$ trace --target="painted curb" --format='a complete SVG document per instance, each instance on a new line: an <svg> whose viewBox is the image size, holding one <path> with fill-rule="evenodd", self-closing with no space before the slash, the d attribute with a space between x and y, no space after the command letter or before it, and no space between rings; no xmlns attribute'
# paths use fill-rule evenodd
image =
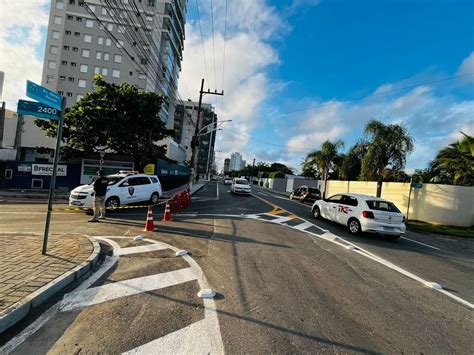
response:
<svg viewBox="0 0 474 355"><path fill-rule="evenodd" d="M32 309L38 306L50 298L70 284L88 273L97 262L100 250L100 244L90 236L84 235L82 236L87 237L93 246L93 250L90 256L84 262L63 274L19 301L0 313L0 333L2 333L25 317L30 311Z"/></svg>

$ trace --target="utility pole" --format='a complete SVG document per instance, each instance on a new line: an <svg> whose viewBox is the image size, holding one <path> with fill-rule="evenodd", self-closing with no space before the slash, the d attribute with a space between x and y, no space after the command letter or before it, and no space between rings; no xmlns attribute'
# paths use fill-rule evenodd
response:
<svg viewBox="0 0 474 355"><path fill-rule="evenodd" d="M253 160L252 171L251 184L253 184L254 174L255 176L255 169L254 171L255 167L255 157Z"/></svg>
<svg viewBox="0 0 474 355"><path fill-rule="evenodd" d="M204 91L204 77L201 82L201 88L199 92L200 94L198 106L197 118L194 136L193 136L191 144L192 151L191 162L191 176L192 182L194 182L197 174L197 164L198 158L197 156L199 149L198 150L199 142L198 134L202 124L201 111L202 101L202 97L206 94L224 96L224 91L218 93L216 89L213 93L208 88L208 91Z"/></svg>
<svg viewBox="0 0 474 355"><path fill-rule="evenodd" d="M0 111L0 149L2 148L3 144L4 127L5 123L5 111L6 109L5 104L6 104L4 100L2 103L1 113ZM1 87L0 90L1 92Z"/></svg>

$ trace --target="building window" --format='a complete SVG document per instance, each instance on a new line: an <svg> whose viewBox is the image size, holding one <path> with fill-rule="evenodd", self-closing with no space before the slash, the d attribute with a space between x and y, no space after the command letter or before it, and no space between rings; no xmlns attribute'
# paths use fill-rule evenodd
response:
<svg viewBox="0 0 474 355"><path fill-rule="evenodd" d="M93 13L95 13L96 7L93 5L88 5L88 6Z"/></svg>
<svg viewBox="0 0 474 355"><path fill-rule="evenodd" d="M37 179L33 178L31 184L31 188L33 188L42 189L43 187L43 179Z"/></svg>
<svg viewBox="0 0 474 355"><path fill-rule="evenodd" d="M64 95L64 92L62 91L58 91L58 94L62 96Z"/></svg>
<svg viewBox="0 0 474 355"><path fill-rule="evenodd" d="M76 62L72 62L70 63L72 67L76 67L77 65L77 63Z"/></svg>
<svg viewBox="0 0 474 355"><path fill-rule="evenodd" d="M93 20L89 19L87 19L86 22L86 27L91 28L93 28Z"/></svg>
<svg viewBox="0 0 474 355"><path fill-rule="evenodd" d="M61 62L62 65L66 65L69 63L67 61L63 60Z"/></svg>
<svg viewBox="0 0 474 355"><path fill-rule="evenodd" d="M60 32L58 31L54 31L53 29L52 34L52 38L58 40L60 39Z"/></svg>
<svg viewBox="0 0 474 355"><path fill-rule="evenodd" d="M90 56L90 51L87 49L83 49L82 52L82 57L87 58L91 57Z"/></svg>
<svg viewBox="0 0 474 355"><path fill-rule="evenodd" d="M54 16L54 24L61 25L62 23L62 17L58 16Z"/></svg>
<svg viewBox="0 0 474 355"><path fill-rule="evenodd" d="M53 70L57 68L56 67L57 62L55 61L51 61L51 59L48 63L48 68Z"/></svg>
<svg viewBox="0 0 474 355"><path fill-rule="evenodd" d="M121 63L122 61L122 56L118 54L117 53L114 57L114 62L117 63Z"/></svg>
<svg viewBox="0 0 474 355"><path fill-rule="evenodd" d="M103 61L104 60L105 61L109 61L110 57L110 54L108 53L104 53Z"/></svg>
<svg viewBox="0 0 474 355"><path fill-rule="evenodd" d="M153 22L153 17L151 16L146 16L146 20L151 22L152 20Z"/></svg>
<svg viewBox="0 0 474 355"><path fill-rule="evenodd" d="M102 70L101 74L105 76L107 76L108 72L108 68L102 68Z"/></svg>
<svg viewBox="0 0 474 355"><path fill-rule="evenodd" d="M84 42L89 43L93 42L92 41L92 36L88 34L85 34L84 37Z"/></svg>
<svg viewBox="0 0 474 355"><path fill-rule="evenodd" d="M51 45L50 48L50 54L58 54L59 48L56 46Z"/></svg>
<svg viewBox="0 0 474 355"><path fill-rule="evenodd" d="M56 1L56 9L62 10L64 9L64 5L63 1L58 1L60 0Z"/></svg>
<svg viewBox="0 0 474 355"><path fill-rule="evenodd" d="M124 26L120 26L119 24L118 29L118 33L125 33L125 27Z"/></svg>
<svg viewBox="0 0 474 355"><path fill-rule="evenodd" d="M133 76L133 71L129 71L129 75L132 76Z"/></svg>
<svg viewBox="0 0 474 355"><path fill-rule="evenodd" d="M77 94L76 99L76 101L78 101L82 99L83 97L83 95L79 94Z"/></svg>
<svg viewBox="0 0 474 355"><path fill-rule="evenodd" d="M120 70L114 69L112 72L112 76L115 78L119 78L120 76Z"/></svg>
<svg viewBox="0 0 474 355"><path fill-rule="evenodd" d="M76 52L78 52L78 47L73 47L73 51Z"/></svg>
<svg viewBox="0 0 474 355"><path fill-rule="evenodd" d="M71 31L67 30L65 32L66 35L71 35Z"/></svg>
<svg viewBox="0 0 474 355"><path fill-rule="evenodd" d="M122 0L122 3L125 4L129 4L129 0Z"/></svg>
<svg viewBox="0 0 474 355"><path fill-rule="evenodd" d="M66 79L66 77L64 76L60 76L59 79L61 81L65 81Z"/></svg>
<svg viewBox="0 0 474 355"><path fill-rule="evenodd" d="M108 15L107 14L107 10L104 6L101 11L101 14L104 16Z"/></svg>
<svg viewBox="0 0 474 355"><path fill-rule="evenodd" d="M143 58L140 58L140 63L144 65L148 64L147 63L147 59Z"/></svg>
<svg viewBox="0 0 474 355"><path fill-rule="evenodd" d="M104 24L103 26L100 22L99 27L100 28L98 29L103 30L105 29Z"/></svg>
<svg viewBox="0 0 474 355"><path fill-rule="evenodd" d="M68 77L68 81L70 82L74 82L75 81L74 77Z"/></svg>
<svg viewBox="0 0 474 355"><path fill-rule="evenodd" d="M76 16L76 21L78 22L82 22L82 17Z"/></svg>
<svg viewBox="0 0 474 355"><path fill-rule="evenodd" d="M107 25L108 32L109 31L113 31L113 23L112 25L111 23Z"/></svg>
<svg viewBox="0 0 474 355"><path fill-rule="evenodd" d="M54 76L50 75L47 75L46 82L48 84L52 84L54 81Z"/></svg>
<svg viewBox="0 0 474 355"><path fill-rule="evenodd" d="M70 97L74 96L73 95L71 92L67 92L67 96Z"/></svg>
<svg viewBox="0 0 474 355"><path fill-rule="evenodd" d="M111 39L109 38L107 38L105 42L106 47L107 46L111 46Z"/></svg>
<svg viewBox="0 0 474 355"><path fill-rule="evenodd" d="M116 44L117 48L123 48L124 44L124 41L122 40L118 40L118 43Z"/></svg>
<svg viewBox="0 0 474 355"><path fill-rule="evenodd" d="M96 58L97 60L101 60L102 58L102 52L98 51L96 53Z"/></svg>
<svg viewBox="0 0 474 355"><path fill-rule="evenodd" d="M87 87L86 86L86 80L82 79L79 79L78 82L78 87L83 88Z"/></svg>
<svg viewBox="0 0 474 355"><path fill-rule="evenodd" d="M69 0L69 4L74 5L75 5L75 0Z"/></svg>
<svg viewBox="0 0 474 355"><path fill-rule="evenodd" d="M69 20L73 20L75 18L71 15L67 15L67 19Z"/></svg>
<svg viewBox="0 0 474 355"><path fill-rule="evenodd" d="M94 70L94 74L100 74L100 69L101 71L100 67L95 67Z"/></svg>
<svg viewBox="0 0 474 355"><path fill-rule="evenodd" d="M69 50L69 46L65 45L63 46L63 50L69 51L67 50Z"/></svg>
<svg viewBox="0 0 474 355"><path fill-rule="evenodd" d="M81 64L80 67L80 72L85 73L87 73L88 69L88 65L84 64Z"/></svg>
<svg viewBox="0 0 474 355"><path fill-rule="evenodd" d="M147 0L147 5L153 7L155 6L156 0Z"/></svg>
<svg viewBox="0 0 474 355"><path fill-rule="evenodd" d="M80 32L76 32L75 31L74 36L79 37L80 37Z"/></svg>
<svg viewBox="0 0 474 355"><path fill-rule="evenodd" d="M104 43L104 37L98 37L98 45L103 45Z"/></svg>

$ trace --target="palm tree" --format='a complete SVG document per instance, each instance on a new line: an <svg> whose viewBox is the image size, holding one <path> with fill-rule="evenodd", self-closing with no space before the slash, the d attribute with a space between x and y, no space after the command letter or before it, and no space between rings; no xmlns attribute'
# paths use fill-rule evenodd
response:
<svg viewBox="0 0 474 355"><path fill-rule="evenodd" d="M346 180L356 180L360 174L362 161L367 151L368 147L368 143L363 140L359 140L356 144L352 146L348 152L344 157L340 171L339 175L341 179Z"/></svg>
<svg viewBox="0 0 474 355"><path fill-rule="evenodd" d="M335 163L338 159L339 155L338 150L344 146L344 143L340 140L333 143L328 140L322 143L321 149L308 154L306 158L304 163L307 166L314 166L324 181L324 195L326 190L327 181L330 171L335 169Z"/></svg>
<svg viewBox="0 0 474 355"><path fill-rule="evenodd" d="M407 155L413 151L414 147L414 139L408 133L404 126L397 124L392 124L386 125L377 120L371 120L366 126L364 132L369 143L367 152L362 161L360 178L363 180L377 180L377 196L380 197L384 171L388 166L392 170L402 170L405 165Z"/></svg>
<svg viewBox="0 0 474 355"><path fill-rule="evenodd" d="M461 132L464 136L463 139L440 150L433 162L431 164L431 168L434 174L439 177L445 177L452 183L456 185L473 185L474 181L474 137L468 135Z"/></svg>

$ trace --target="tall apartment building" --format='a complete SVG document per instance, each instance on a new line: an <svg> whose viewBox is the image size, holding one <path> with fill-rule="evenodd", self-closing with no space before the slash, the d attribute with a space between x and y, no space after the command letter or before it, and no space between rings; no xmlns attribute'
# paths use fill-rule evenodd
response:
<svg viewBox="0 0 474 355"><path fill-rule="evenodd" d="M110 0L106 2L99 0L52 0L43 68L42 85L67 97L67 105L71 106L88 92L93 91L93 78L95 74L101 74L107 82L115 83L128 82L143 90L163 93L167 99L162 108L160 118L172 129L185 32L185 20L188 0Z"/></svg>
<svg viewBox="0 0 474 355"><path fill-rule="evenodd" d="M197 119L198 103L190 100L186 101L177 101L175 112L174 121L175 134L174 139L186 152L186 160L191 162L192 154L191 141L195 131ZM198 155L197 164L197 172L202 179L212 170L214 158L214 148L216 136L216 132L210 132L199 137ZM201 108L202 121L199 124L199 129L217 121L217 117L211 104L206 103L202 103Z"/></svg>
<svg viewBox="0 0 474 355"><path fill-rule="evenodd" d="M230 163L229 167L230 171L237 171L242 170L245 166L246 162L242 159L242 155L240 153L236 152L231 154Z"/></svg>
<svg viewBox="0 0 474 355"><path fill-rule="evenodd" d="M226 174L230 172L230 160L229 158L225 158L224 162L224 166L223 170L224 174Z"/></svg>

